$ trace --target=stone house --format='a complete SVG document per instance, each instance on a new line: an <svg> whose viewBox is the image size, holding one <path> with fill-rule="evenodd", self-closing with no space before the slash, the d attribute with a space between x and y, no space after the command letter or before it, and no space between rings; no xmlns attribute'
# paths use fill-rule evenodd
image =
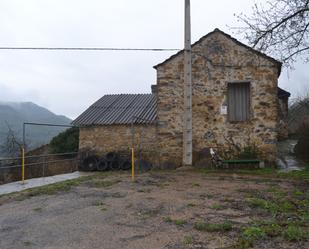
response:
<svg viewBox="0 0 309 249"><path fill-rule="evenodd" d="M192 45L192 68L193 94L192 101L193 123L193 162L201 159L202 152L214 147L222 157L234 158L243 148L254 147L257 151L260 159L270 162L275 162L277 154L277 143L279 139L287 136L286 125L287 108L289 93L278 88L278 77L280 76L282 63L243 44L222 31L216 29ZM102 153L110 151L129 151L133 141L141 156L162 167L173 166L177 167L182 165L183 121L183 67L184 53L181 51L154 67L157 71L157 84L152 87L152 94L142 94L106 95L91 106L72 123L80 127L80 150L89 149Z"/></svg>

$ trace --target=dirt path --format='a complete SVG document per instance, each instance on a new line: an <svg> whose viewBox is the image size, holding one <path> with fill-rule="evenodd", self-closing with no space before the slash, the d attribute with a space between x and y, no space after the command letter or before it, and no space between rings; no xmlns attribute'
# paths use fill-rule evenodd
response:
<svg viewBox="0 0 309 249"><path fill-rule="evenodd" d="M33 197L19 198L0 197L0 248L6 249L31 248L61 249L70 248L78 249L111 248L133 249L146 248L152 249L167 248L173 249L190 248L224 248L239 242L239 237L245 227L249 227L254 220L269 219L269 214L263 210L256 210L248 205L247 200L257 193L270 193L269 189L274 188L287 192L291 191L298 187L293 184L281 181L250 179L239 179L235 176L221 176L213 177L193 172L163 172L147 173L140 176L136 182L132 183L127 173L120 174L116 172L107 176L102 176L84 181L66 191L61 191L52 195L41 194ZM268 236L258 240L252 245L258 248L309 248L308 241L304 239L290 242L280 237L273 239ZM218 226L208 228L210 224Z"/></svg>

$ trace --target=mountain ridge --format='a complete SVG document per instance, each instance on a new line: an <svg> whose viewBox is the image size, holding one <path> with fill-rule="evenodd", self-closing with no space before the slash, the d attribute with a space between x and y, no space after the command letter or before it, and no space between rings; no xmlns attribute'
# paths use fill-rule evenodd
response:
<svg viewBox="0 0 309 249"><path fill-rule="evenodd" d="M22 128L24 122L42 123L55 124L66 125L70 125L72 120L67 117L63 115L59 115L55 114L46 108L38 105L32 102L8 102L0 101L0 146L3 147L6 139L9 128L13 130L18 140L22 140ZM29 148L34 148L47 143L55 136L67 128L60 127L34 126L29 125L26 129L26 140ZM0 150L0 155L4 155Z"/></svg>

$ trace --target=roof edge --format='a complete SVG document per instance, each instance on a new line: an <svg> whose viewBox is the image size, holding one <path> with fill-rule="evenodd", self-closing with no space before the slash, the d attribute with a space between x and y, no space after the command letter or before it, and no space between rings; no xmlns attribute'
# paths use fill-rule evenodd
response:
<svg viewBox="0 0 309 249"><path fill-rule="evenodd" d="M277 64L278 68L278 77L280 76L282 68L282 62L279 61L268 55L253 48L237 40L237 39L226 33L217 28L215 28L215 29L207 34L191 45L193 47L200 43L207 38L213 34L217 32L223 35L237 44L248 49L252 52L269 60ZM164 61L152 67L157 70L158 68L159 67L163 65L179 55L184 52L184 49L183 49L171 56Z"/></svg>

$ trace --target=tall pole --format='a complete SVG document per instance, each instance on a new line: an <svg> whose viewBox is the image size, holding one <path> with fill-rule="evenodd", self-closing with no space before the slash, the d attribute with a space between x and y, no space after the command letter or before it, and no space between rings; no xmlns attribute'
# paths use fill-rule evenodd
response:
<svg viewBox="0 0 309 249"><path fill-rule="evenodd" d="M191 39L191 27L190 0L185 0L185 38L184 61L184 116L183 139L183 166L192 166L192 62Z"/></svg>

